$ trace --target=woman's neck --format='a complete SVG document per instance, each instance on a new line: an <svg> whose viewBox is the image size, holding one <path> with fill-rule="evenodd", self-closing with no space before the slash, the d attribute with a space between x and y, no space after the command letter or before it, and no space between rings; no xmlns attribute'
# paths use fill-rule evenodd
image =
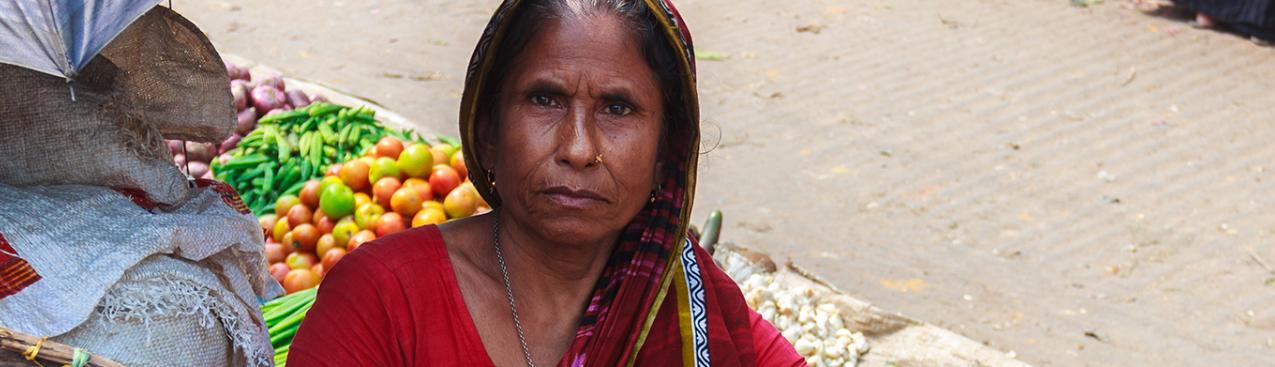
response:
<svg viewBox="0 0 1275 367"><path fill-rule="evenodd" d="M495 220L499 220L500 244L516 294L537 295L538 301L551 301L554 312L584 307L612 252L618 233L596 241L584 242L545 238L507 215L498 211Z"/></svg>

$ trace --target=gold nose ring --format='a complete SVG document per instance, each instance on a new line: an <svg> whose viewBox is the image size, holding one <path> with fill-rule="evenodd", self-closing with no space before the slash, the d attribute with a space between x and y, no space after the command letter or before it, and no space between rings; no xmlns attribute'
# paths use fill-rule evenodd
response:
<svg viewBox="0 0 1275 367"><path fill-rule="evenodd" d="M599 154L595 156L594 161L594 163L602 163L603 161L603 155L599 153Z"/></svg>

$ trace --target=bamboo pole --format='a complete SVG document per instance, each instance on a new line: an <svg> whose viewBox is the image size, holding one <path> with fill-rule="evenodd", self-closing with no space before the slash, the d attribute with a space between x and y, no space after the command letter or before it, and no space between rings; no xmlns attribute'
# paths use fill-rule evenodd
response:
<svg viewBox="0 0 1275 367"><path fill-rule="evenodd" d="M24 356L38 344L40 345L35 359L61 364L70 364L74 355L74 347L61 343L45 340L41 343L42 338L18 332L4 327L0 327L0 349L12 351ZM85 366L112 367L123 367L123 365L101 356L91 355L89 361Z"/></svg>

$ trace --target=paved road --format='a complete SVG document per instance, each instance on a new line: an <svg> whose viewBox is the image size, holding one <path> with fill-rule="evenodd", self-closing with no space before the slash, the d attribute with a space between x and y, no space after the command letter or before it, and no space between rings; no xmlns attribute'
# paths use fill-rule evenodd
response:
<svg viewBox="0 0 1275 367"><path fill-rule="evenodd" d="M1272 175L1275 148L1275 51L1230 35L1189 28L1182 21L1141 14L1113 2L1079 9L1062 0L898 0L754 2L679 0L700 50L726 55L722 61L700 61L707 153L703 156L696 217L716 208L726 211L725 239L763 249L811 269L846 291L890 309L949 328L1041 366L1263 365L1275 354L1275 275L1260 263L1275 265ZM175 8L199 23L221 50L276 66L295 77L319 81L374 100L417 121L426 130L453 135L464 66L494 1L345 1L201 2L176 0Z"/></svg>

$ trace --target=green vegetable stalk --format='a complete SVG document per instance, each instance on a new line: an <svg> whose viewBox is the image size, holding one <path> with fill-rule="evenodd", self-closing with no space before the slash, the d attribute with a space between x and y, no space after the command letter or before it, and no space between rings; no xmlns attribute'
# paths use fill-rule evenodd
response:
<svg viewBox="0 0 1275 367"><path fill-rule="evenodd" d="M270 337L272 346L275 350L274 360L277 366L283 366L286 361L292 340L306 314L314 303L318 288L312 288L278 298L262 305L261 308Z"/></svg>
<svg viewBox="0 0 1275 367"><path fill-rule="evenodd" d="M406 141L425 141L411 132L387 128L375 121L375 111L365 106L352 108L321 102L295 110L272 114L261 118L256 129L244 137L236 148L228 152L230 159L225 162L213 162L212 167L216 178L227 183L237 191L250 209L258 216L269 212L278 198L283 195L299 193L305 182L322 176L325 169L333 164L357 158L384 136L393 136Z"/></svg>

